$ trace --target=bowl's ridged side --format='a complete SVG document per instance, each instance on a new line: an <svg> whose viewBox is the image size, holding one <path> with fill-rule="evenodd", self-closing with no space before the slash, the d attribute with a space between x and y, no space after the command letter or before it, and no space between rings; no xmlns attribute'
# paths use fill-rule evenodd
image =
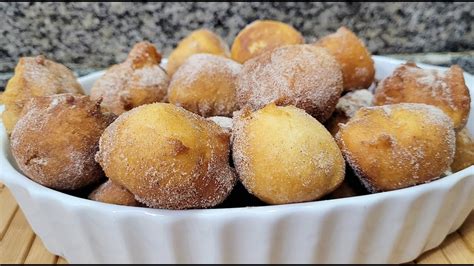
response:
<svg viewBox="0 0 474 266"><path fill-rule="evenodd" d="M439 245L448 233L457 229L473 208L474 196L472 189L474 185L474 176L459 179L448 189L443 190L441 185L426 190L418 189L417 193L395 194L386 193L380 197L362 197L358 199L327 202L323 204L303 207L293 211L258 214L258 208L244 209L241 215L218 216L206 215L141 215L136 212L123 211L113 212L56 200L14 185L10 187L34 230L51 252L63 256L72 263L244 263L395 263L411 261L424 251Z"/></svg>

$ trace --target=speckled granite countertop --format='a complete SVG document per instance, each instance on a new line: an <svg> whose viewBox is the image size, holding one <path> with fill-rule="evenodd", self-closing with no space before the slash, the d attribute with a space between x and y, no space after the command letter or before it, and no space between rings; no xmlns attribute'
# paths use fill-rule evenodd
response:
<svg viewBox="0 0 474 266"><path fill-rule="evenodd" d="M388 54L430 63L434 57L429 58L425 55L410 55L414 53L436 53L437 63L443 66L458 62L467 72L474 73L474 32L472 28L474 17L474 3L282 3L238 3L218 2L214 3L0 3L0 86L3 88L20 56L43 54L68 66L81 75L97 69L101 69L124 59L131 46L141 40L148 40L156 44L166 57L180 39L195 29L203 27L210 28L219 34L230 44L239 30L252 21L265 18L278 20L291 24L302 32L308 42L334 31L341 25L346 25L365 41L369 49L375 54ZM458 52L454 54L445 52Z"/></svg>

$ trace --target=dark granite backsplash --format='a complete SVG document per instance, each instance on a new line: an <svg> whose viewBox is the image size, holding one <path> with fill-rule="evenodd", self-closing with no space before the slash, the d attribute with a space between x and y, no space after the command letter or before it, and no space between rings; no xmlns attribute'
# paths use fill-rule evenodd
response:
<svg viewBox="0 0 474 266"><path fill-rule="evenodd" d="M78 71L103 68L124 59L131 46L141 40L153 41L166 57L179 40L193 30L202 27L210 28L219 34L230 44L237 33L247 24L257 19L275 19L291 24L303 34L308 42L334 31L341 25L346 25L365 41L369 49L375 54L384 54L468 51L468 71L472 73L472 52L474 48L474 33L472 29L474 18L474 3L290 3L267 3L217 2L213 3L0 3L0 73L8 73L12 71L19 57L39 54L43 54Z"/></svg>

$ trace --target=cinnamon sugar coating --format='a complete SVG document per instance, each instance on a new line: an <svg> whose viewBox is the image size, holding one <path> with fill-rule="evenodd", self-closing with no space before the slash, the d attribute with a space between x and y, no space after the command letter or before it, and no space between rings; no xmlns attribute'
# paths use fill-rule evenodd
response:
<svg viewBox="0 0 474 266"><path fill-rule="evenodd" d="M100 148L96 158L110 179L130 191L138 201L150 207L172 209L205 208L212 207L222 202L232 190L236 180L235 175L229 165L229 135L215 123L171 104L155 103L138 107L122 115L106 129L100 140Z"/></svg>
<svg viewBox="0 0 474 266"><path fill-rule="evenodd" d="M418 67L413 63L407 63L400 66L394 71L392 75L384 79L378 84L374 97L374 105L380 105L400 103L422 103L436 106L446 113L453 121L455 129L459 130L463 128L467 122L470 110L470 94L463 77L463 71L459 66L455 65L451 66L445 73L437 70L422 69Z"/></svg>
<svg viewBox="0 0 474 266"><path fill-rule="evenodd" d="M315 200L320 198L336 189L344 179L345 163L341 153L335 141L328 131L315 119L302 110L292 106L280 107L271 104L253 113L248 109L241 110L234 118L233 135L233 156L235 167L241 181L248 191L263 201L270 204L280 204L300 202Z"/></svg>
<svg viewBox="0 0 474 266"><path fill-rule="evenodd" d="M125 61L119 64L112 66L106 71L104 75L95 82L91 90L91 98L94 100L102 100L101 106L106 110L119 115L124 112L141 105L156 102L161 102L165 100L169 81L168 75L159 65L161 61L161 56L152 43L143 41L138 43L133 47Z"/></svg>
<svg viewBox="0 0 474 266"><path fill-rule="evenodd" d="M368 88L374 82L375 70L374 63L369 52L362 41L350 30L345 27L340 27L335 33L325 36L315 43L315 45L325 48L334 56L340 65L343 75L344 91L349 91Z"/></svg>
<svg viewBox="0 0 474 266"><path fill-rule="evenodd" d="M230 59L219 56L208 54L195 54L187 59L181 66L173 76L168 89L168 98L170 103L180 106L190 111L205 117L214 116L232 116L232 113L237 110L236 95L236 80L242 68L240 64Z"/></svg>
<svg viewBox="0 0 474 266"><path fill-rule="evenodd" d="M133 206L138 206L141 204L136 201L134 195L126 189L110 180L108 180L95 189L88 197L89 199L100 202L114 204L118 205Z"/></svg>
<svg viewBox="0 0 474 266"><path fill-rule="evenodd" d="M361 108L347 123L341 126L336 138L346 160L369 191L374 192L393 190L429 182L440 177L449 167L453 160L455 151L455 133L451 119L436 107L424 104L405 103L399 104Z"/></svg>
<svg viewBox="0 0 474 266"><path fill-rule="evenodd" d="M304 110L321 122L326 121L332 113L343 90L342 73L336 60L325 49L309 45L289 45L267 52L244 63L241 73L237 82L237 101L240 108L247 106L254 110L258 110L270 103L274 103L280 106L293 105Z"/></svg>
<svg viewBox="0 0 474 266"><path fill-rule="evenodd" d="M232 59L238 62L243 63L266 52L282 46L296 44L304 44L304 37L296 29L289 25L278 21L268 20L256 20L241 30L235 38L231 48L231 53Z"/></svg>
<svg viewBox="0 0 474 266"><path fill-rule="evenodd" d="M34 57L21 57L15 69L15 74L8 82L4 92L0 97L0 103L5 104L5 110L2 114L2 120L8 134L10 135L14 127L20 116L24 106L30 99L36 96L44 96L62 93L72 93L83 94L84 92L72 71L63 65L47 59L43 56L38 56Z"/></svg>
<svg viewBox="0 0 474 266"><path fill-rule="evenodd" d="M97 182L104 176L99 164L95 162L94 156L98 149L99 139L103 131L113 120L115 116L111 114L103 114L100 110L99 103L90 100L88 96L69 94L58 94L49 96L35 97L26 105L23 111L23 115L19 120L12 133L10 142L12 154L21 170L31 179L45 186L59 190L75 190Z"/></svg>
<svg viewBox="0 0 474 266"><path fill-rule="evenodd" d="M178 43L177 47L170 54L166 68L168 74L171 78L182 64L191 56L195 54L202 53L211 54L224 57L229 58L230 56L229 48L226 42L219 36L215 33L207 29L199 29L192 32Z"/></svg>

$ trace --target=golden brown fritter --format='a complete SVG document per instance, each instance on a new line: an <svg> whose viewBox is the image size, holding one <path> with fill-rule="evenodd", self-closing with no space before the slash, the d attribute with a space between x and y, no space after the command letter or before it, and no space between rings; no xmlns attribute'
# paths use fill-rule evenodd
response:
<svg viewBox="0 0 474 266"><path fill-rule="evenodd" d="M292 106L280 107L271 104L253 113L248 110L242 110L237 117L234 117L233 140L233 155L235 167L240 179L249 192L265 202L271 204L280 204L309 201L320 198L336 189L344 179L345 163L341 153L334 139L322 124L302 110Z"/></svg>
<svg viewBox="0 0 474 266"><path fill-rule="evenodd" d="M205 117L214 116L232 116L232 113L237 110L236 97L236 81L242 67L240 64L230 59L209 54L195 54L188 59L178 70L173 76L168 91L168 98L169 102L190 111Z"/></svg>
<svg viewBox="0 0 474 266"><path fill-rule="evenodd" d="M108 180L97 188L90 194L88 198L92 200L107 203L119 205L132 206L140 206L140 203L136 201L133 194L123 187L117 184L110 180Z"/></svg>
<svg viewBox="0 0 474 266"><path fill-rule="evenodd" d="M408 63L396 68L392 75L386 78L379 83L374 96L374 105L382 105L400 103L422 103L436 106L446 113L453 121L455 129L459 130L463 128L467 122L470 110L470 95L463 76L463 71L459 66L455 65L451 66L447 71L443 73L437 70L422 69L418 67L413 63Z"/></svg>
<svg viewBox="0 0 474 266"><path fill-rule="evenodd" d="M190 33L188 36L181 40L177 46L172 52L168 58L166 69L171 78L178 69L191 55L199 53L204 53L216 55L226 57L230 57L229 47L218 35L211 31L207 29L200 29Z"/></svg>
<svg viewBox="0 0 474 266"><path fill-rule="evenodd" d="M122 115L106 129L100 140L100 149L95 159L100 163L108 177L134 194L136 199L150 207L174 209L201 208L212 207L222 202L232 190L236 180L235 175L229 165L229 135L215 123L171 104L155 103L136 108Z"/></svg>
<svg viewBox="0 0 474 266"><path fill-rule="evenodd" d="M456 133L456 151L453 163L451 164L451 168L452 172L456 172L464 169L474 164L474 139L469 132L467 128L465 128L460 131Z"/></svg>
<svg viewBox="0 0 474 266"><path fill-rule="evenodd" d="M99 164L95 162L94 156L98 149L99 139L103 131L113 120L115 116L111 114L103 114L100 110L99 103L90 100L88 96L68 94L58 94L49 96L35 97L25 106L22 117L18 121L11 134L11 147L12 153L20 169L31 179L45 186L59 190L72 190L79 189L99 181L104 176Z"/></svg>
<svg viewBox="0 0 474 266"><path fill-rule="evenodd" d="M373 192L393 190L428 182L440 177L449 167L453 160L455 149L455 133L452 121L439 109L431 105L410 103L361 108L347 123L341 126L336 138L346 160L351 166L369 191Z"/></svg>
<svg viewBox="0 0 474 266"><path fill-rule="evenodd" d="M238 33L232 45L231 52L232 59L238 62L243 63L250 59L258 56L267 51L269 51L282 46L296 44L304 44L304 37L295 29L289 25L281 22L269 20L257 20L247 26Z"/></svg>
<svg viewBox="0 0 474 266"><path fill-rule="evenodd" d="M257 110L272 102L280 106L293 105L304 110L321 122L326 121L332 113L343 90L342 73L336 60L325 49L310 45L289 45L265 53L246 62L237 81L237 101L240 108L247 106L253 110Z"/></svg>
<svg viewBox="0 0 474 266"><path fill-rule="evenodd" d="M34 57L21 57L15 69L15 74L8 82L4 92L0 97L1 101L5 106L5 110L2 115L3 123L8 134L10 134L19 118L25 104L32 98L36 96L44 96L62 93L75 93L82 94L84 93L73 72L63 65L47 59L43 56L38 56Z"/></svg>
<svg viewBox="0 0 474 266"><path fill-rule="evenodd" d="M168 75L159 65L161 61L161 56L154 46L154 45L148 42L140 42L134 46L125 61L109 68L102 77L95 82L91 90L91 98L94 100L102 99L101 106L106 110L119 115L124 112L141 105L156 102L161 102L165 100L169 81Z"/></svg>
<svg viewBox="0 0 474 266"><path fill-rule="evenodd" d="M326 36L320 39L315 45L326 48L336 59L340 65L343 74L344 86L345 91L368 88L373 82L375 73L374 63L369 52L362 41L350 30L345 27L341 27L334 33Z"/></svg>

